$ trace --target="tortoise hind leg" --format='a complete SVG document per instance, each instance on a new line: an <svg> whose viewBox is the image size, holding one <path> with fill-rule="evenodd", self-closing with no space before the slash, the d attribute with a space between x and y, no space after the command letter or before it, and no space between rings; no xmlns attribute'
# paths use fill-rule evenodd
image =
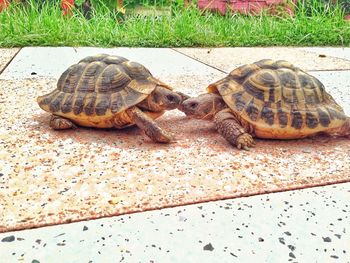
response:
<svg viewBox="0 0 350 263"><path fill-rule="evenodd" d="M173 140L172 136L165 131L162 130L153 119L148 116L138 108L134 107L127 110L127 113L135 124L146 133L146 135L152 139L153 141L163 143L168 143L172 141Z"/></svg>
<svg viewBox="0 0 350 263"><path fill-rule="evenodd" d="M52 129L57 130L63 130L67 129L76 128L76 125L68 119L56 115L52 115L49 124Z"/></svg>
<svg viewBox="0 0 350 263"><path fill-rule="evenodd" d="M250 135L235 116L231 112L224 110L217 113L214 118L215 125L218 132L229 142L234 145L239 149L249 150L249 147L253 147L255 143L252 136Z"/></svg>

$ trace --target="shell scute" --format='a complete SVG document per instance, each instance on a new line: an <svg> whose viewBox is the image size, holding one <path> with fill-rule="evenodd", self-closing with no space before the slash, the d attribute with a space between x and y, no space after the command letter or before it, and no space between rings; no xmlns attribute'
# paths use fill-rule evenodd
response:
<svg viewBox="0 0 350 263"><path fill-rule="evenodd" d="M71 93L75 92L77 85L81 78L83 72L87 64L85 63L81 63L79 64L75 64L70 67L62 74L57 83L57 89L63 92L67 93Z"/></svg>
<svg viewBox="0 0 350 263"><path fill-rule="evenodd" d="M65 99L62 104L61 109L62 113L67 113L71 111L73 106L74 98L74 93L70 93L72 94L67 94L66 98Z"/></svg>
<svg viewBox="0 0 350 263"><path fill-rule="evenodd" d="M317 110L319 118L320 124L324 127L328 127L331 121L330 117L325 110L324 110L319 107L318 106Z"/></svg>
<svg viewBox="0 0 350 263"><path fill-rule="evenodd" d="M303 124L303 117L300 111L293 109L290 114L291 114L291 127L292 127L299 130L300 129L302 128Z"/></svg>
<svg viewBox="0 0 350 263"><path fill-rule="evenodd" d="M124 63L125 67L124 69L131 78L138 79L148 79L151 75L151 74L148 69L145 68L142 64L135 62L134 62L129 61Z"/></svg>
<svg viewBox="0 0 350 263"><path fill-rule="evenodd" d="M98 61L94 61L86 65L83 72L82 71L80 79L76 86L77 92L87 93L88 92L94 92L95 90L95 86L96 80L100 74L104 69L106 65L102 62Z"/></svg>
<svg viewBox="0 0 350 263"><path fill-rule="evenodd" d="M237 92L239 93L232 94L232 101L234 101L235 106L236 110L240 112L245 108L246 102L243 98L243 96L242 98L243 92Z"/></svg>
<svg viewBox="0 0 350 263"><path fill-rule="evenodd" d="M308 128L312 129L318 126L319 124L318 118L317 117L315 113L311 112L306 112L306 117L305 119L307 127L310 127Z"/></svg>
<svg viewBox="0 0 350 263"><path fill-rule="evenodd" d="M265 103L265 104L261 111L261 119L265 121L269 126L273 125L274 121L275 115L272 109L271 110L271 105L269 103Z"/></svg>
<svg viewBox="0 0 350 263"><path fill-rule="evenodd" d="M95 111L98 116L101 116L105 114L110 107L111 100L111 96L108 94L98 94L96 101Z"/></svg>
<svg viewBox="0 0 350 263"><path fill-rule="evenodd" d="M97 97L97 93L93 92L86 95L85 100L84 113L88 116L93 116L91 115L95 114L95 106Z"/></svg>
<svg viewBox="0 0 350 263"><path fill-rule="evenodd" d="M98 55L88 56L80 60L78 64L83 63L89 63L97 61L101 61L108 57L110 55L106 54L96 54Z"/></svg>
<svg viewBox="0 0 350 263"><path fill-rule="evenodd" d="M289 70L279 70L278 72L278 76L279 78L281 87L285 88L296 89L299 87L299 83L297 83L297 81L296 76L294 72Z"/></svg>
<svg viewBox="0 0 350 263"><path fill-rule="evenodd" d="M73 106L73 112L76 116L77 115L83 112L84 104L84 100L87 93L83 93L80 92L76 93L76 94Z"/></svg>
<svg viewBox="0 0 350 263"><path fill-rule="evenodd" d="M256 121L258 118L259 114L259 110L255 104L254 101L254 99L252 99L246 107L245 110L249 117L252 121Z"/></svg>
<svg viewBox="0 0 350 263"><path fill-rule="evenodd" d="M49 104L49 107L50 111L54 112L58 112L60 109L61 102L62 102L65 96L65 93L61 92L59 92L58 91L57 96L56 95Z"/></svg>
<svg viewBox="0 0 350 263"><path fill-rule="evenodd" d="M264 90L263 90L256 88L256 86L252 81L248 80L241 85L243 85L243 89L255 98L259 100L264 100L265 94Z"/></svg>
<svg viewBox="0 0 350 263"><path fill-rule="evenodd" d="M111 110L113 113L122 111L125 107L125 104L123 96L119 93L113 93L111 97Z"/></svg>
<svg viewBox="0 0 350 263"><path fill-rule="evenodd" d="M332 107L326 106L325 107L328 112L331 119L331 120L335 119L342 120L346 120L346 116L342 110L341 111L333 109Z"/></svg>
<svg viewBox="0 0 350 263"><path fill-rule="evenodd" d="M113 56L107 55L102 61L106 63L107 64L115 64L117 65L122 63L128 61L126 58L118 56Z"/></svg>
<svg viewBox="0 0 350 263"><path fill-rule="evenodd" d="M287 126L288 122L288 117L287 112L285 112L282 108L281 101L280 101L276 103L277 109L277 115L280 127L284 128L285 127Z"/></svg>
<svg viewBox="0 0 350 263"><path fill-rule="evenodd" d="M121 66L112 64L113 65L108 65L103 71L101 75L98 78L96 82L97 92L104 93L109 93L107 92L113 93L118 92L127 86L131 79L123 70Z"/></svg>

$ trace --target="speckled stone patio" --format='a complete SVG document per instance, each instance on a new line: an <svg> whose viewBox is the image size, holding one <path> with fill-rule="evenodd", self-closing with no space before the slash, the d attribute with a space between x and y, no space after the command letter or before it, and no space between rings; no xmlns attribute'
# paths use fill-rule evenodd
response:
<svg viewBox="0 0 350 263"><path fill-rule="evenodd" d="M36 97L54 88L58 73L54 70L48 74L40 66L50 62L40 61L36 64L32 62L30 70L11 63L0 79L0 116L3 121L0 130L0 165L1 169L0 186L0 232L89 219L214 200L349 181L350 161L350 144L348 139L320 137L302 140L286 141L258 140L256 148L252 152L239 151L230 146L215 131L212 124L202 121L189 120L177 111L169 112L158 120L161 126L176 134L177 141L169 145L154 144L136 128L119 131L86 129L82 128L72 131L52 131L48 126L49 115L41 110L34 101ZM156 76L176 89L193 95L204 91L206 85L224 74L174 51L164 50L148 53L144 50L138 61L146 65ZM350 87L348 72L314 72L349 115ZM181 63L164 58L155 63L161 52L178 54ZM142 51L120 49L111 51L129 58ZM33 78L19 79L18 71L28 77L34 68L36 73ZM91 50L78 48L77 54L81 56ZM63 68L66 62L62 59L60 63ZM20 61L21 57L17 57L13 62ZM165 66L171 61L173 67Z"/></svg>

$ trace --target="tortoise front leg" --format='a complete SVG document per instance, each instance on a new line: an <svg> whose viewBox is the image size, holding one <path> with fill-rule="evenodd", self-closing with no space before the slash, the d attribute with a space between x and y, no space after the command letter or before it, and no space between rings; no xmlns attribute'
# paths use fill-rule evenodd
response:
<svg viewBox="0 0 350 263"><path fill-rule="evenodd" d="M67 129L76 128L76 125L68 119L56 115L52 115L49 124L52 129L57 130L62 130Z"/></svg>
<svg viewBox="0 0 350 263"><path fill-rule="evenodd" d="M171 135L165 131L161 129L153 119L148 116L138 108L137 107L133 107L129 109L128 108L127 113L133 122L141 129L145 132L147 136L151 138L153 141L163 143L168 143L172 141L173 139Z"/></svg>
<svg viewBox="0 0 350 263"><path fill-rule="evenodd" d="M238 119L230 112L226 110L222 110L215 115L214 120L217 131L229 142L234 145L239 149L249 150L249 147L251 147L255 144L252 136L247 132L245 128L243 128Z"/></svg>

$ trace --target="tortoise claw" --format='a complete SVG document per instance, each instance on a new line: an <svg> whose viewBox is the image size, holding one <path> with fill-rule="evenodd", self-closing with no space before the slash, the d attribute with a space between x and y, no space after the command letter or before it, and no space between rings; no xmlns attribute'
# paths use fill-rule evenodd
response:
<svg viewBox="0 0 350 263"><path fill-rule="evenodd" d="M236 145L238 149L242 149L248 151L250 150L250 147L254 147L255 143L251 135L247 133L244 133L238 136L236 141Z"/></svg>

